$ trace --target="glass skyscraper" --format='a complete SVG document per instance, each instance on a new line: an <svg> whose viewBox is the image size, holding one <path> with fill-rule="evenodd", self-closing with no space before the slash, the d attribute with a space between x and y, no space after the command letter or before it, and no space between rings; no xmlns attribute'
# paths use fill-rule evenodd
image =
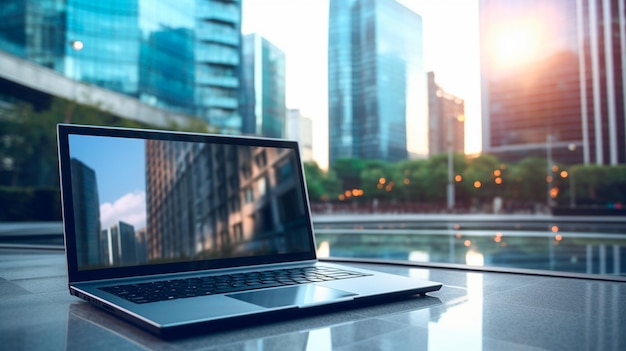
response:
<svg viewBox="0 0 626 351"><path fill-rule="evenodd" d="M176 2L161 0L114 0L102 2L83 0L7 0L0 4L3 20L0 24L0 49L55 70L70 78L132 96L148 104L173 111L198 116L220 131L237 133L241 131L242 123L238 102L240 81L241 41L241 4L239 0L181 0Z"/></svg>
<svg viewBox="0 0 626 351"><path fill-rule="evenodd" d="M94 170L77 159L71 159L71 165L72 191L73 201L75 205L74 214L74 222L77 239L78 264L86 266L89 265L97 265L101 263L100 258L99 242L100 230L100 209L96 174Z"/></svg>
<svg viewBox="0 0 626 351"><path fill-rule="evenodd" d="M422 17L393 0L331 0L329 15L329 41L328 64L329 100L329 162L331 166L338 159L348 157L394 161L407 159L408 151L419 152L418 147L427 143L426 123L427 113L427 81L423 66Z"/></svg>
<svg viewBox="0 0 626 351"><path fill-rule="evenodd" d="M281 138L285 137L287 115L285 97L285 55L283 51L264 38L256 34L247 34L243 40L243 64L244 68L243 81L243 96L242 101L243 129L244 133L260 135L268 137Z"/></svg>
<svg viewBox="0 0 626 351"><path fill-rule="evenodd" d="M590 0L481 0L480 11L482 96L483 151L499 155L504 159L514 161L526 156L550 157L561 163L616 164L626 162L626 130L625 115L626 57L625 10L623 1Z"/></svg>

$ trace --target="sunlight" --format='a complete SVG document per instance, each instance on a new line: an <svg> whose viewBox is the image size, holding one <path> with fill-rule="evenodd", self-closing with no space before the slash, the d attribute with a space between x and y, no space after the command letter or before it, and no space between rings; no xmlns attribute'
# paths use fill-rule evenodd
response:
<svg viewBox="0 0 626 351"><path fill-rule="evenodd" d="M484 266L484 255L481 253L473 249L470 249L466 254L466 264L472 266Z"/></svg>
<svg viewBox="0 0 626 351"><path fill-rule="evenodd" d="M504 26L496 33L492 36L491 45L492 56L495 64L501 67L511 67L526 63L538 56L541 39L541 29L539 24L533 20L525 20L527 21L515 22Z"/></svg>
<svg viewBox="0 0 626 351"><path fill-rule="evenodd" d="M330 246L329 242L325 241L322 241L319 245L318 249L317 250L317 257L320 258L326 258L330 257Z"/></svg>

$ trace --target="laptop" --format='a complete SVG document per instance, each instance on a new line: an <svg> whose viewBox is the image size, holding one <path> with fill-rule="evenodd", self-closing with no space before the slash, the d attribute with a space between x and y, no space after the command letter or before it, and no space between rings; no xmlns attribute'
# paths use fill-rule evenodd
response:
<svg viewBox="0 0 626 351"><path fill-rule="evenodd" d="M217 327L236 326L247 322L289 317L311 311L365 301L377 301L400 296L422 295L442 288L440 283L387 274L318 260L305 180L297 142L279 139L106 127L59 124L57 129L64 230L70 293L161 337L174 337L194 332L211 332Z"/></svg>

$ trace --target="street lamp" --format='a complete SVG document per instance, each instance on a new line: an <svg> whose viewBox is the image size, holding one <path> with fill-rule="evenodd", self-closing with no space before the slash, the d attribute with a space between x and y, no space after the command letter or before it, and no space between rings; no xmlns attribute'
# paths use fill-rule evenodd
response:
<svg viewBox="0 0 626 351"><path fill-rule="evenodd" d="M72 86L71 97L73 104L68 105L65 114L64 123L71 123L73 113L77 103L78 103L77 85L80 78L79 69L79 64L76 55L70 55L73 56L72 61L72 73L73 77ZM77 53L84 49L84 43L79 40L74 40L69 42L70 47Z"/></svg>
<svg viewBox="0 0 626 351"><path fill-rule="evenodd" d="M82 41L78 40L73 40L69 42L70 46L76 53L77 54L72 55L72 72L71 72L73 81L74 80L78 80L78 70L77 68L78 62L77 58L78 52L82 50L85 46L85 45Z"/></svg>
<svg viewBox="0 0 626 351"><path fill-rule="evenodd" d="M576 208L576 203L575 182L575 178L574 169L572 168L569 173L570 173L570 207L572 208ZM573 142L568 145L568 149L572 152L576 150L576 146Z"/></svg>
<svg viewBox="0 0 626 351"><path fill-rule="evenodd" d="M75 40L70 42L71 47L76 51L79 51L83 49L84 48L84 44L82 41L78 40Z"/></svg>
<svg viewBox="0 0 626 351"><path fill-rule="evenodd" d="M448 173L447 196L447 208L450 212L454 209L455 205L454 178L453 155L453 121L464 122L464 115L459 115L457 116L452 116L448 118L447 144L448 150Z"/></svg>
<svg viewBox="0 0 626 351"><path fill-rule="evenodd" d="M547 184L546 203L548 211L551 207L552 201L552 195L551 195L553 183L552 156L552 140L553 136L551 134L547 134L546 139L546 155L547 161L546 182Z"/></svg>

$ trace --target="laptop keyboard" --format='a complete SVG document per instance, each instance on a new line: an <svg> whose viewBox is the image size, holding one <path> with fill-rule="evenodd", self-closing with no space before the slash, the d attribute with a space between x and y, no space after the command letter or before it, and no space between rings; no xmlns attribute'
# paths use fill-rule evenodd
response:
<svg viewBox="0 0 626 351"><path fill-rule="evenodd" d="M362 273L327 267L304 267L302 268L295 268L245 273L177 279L134 284L126 284L100 288L100 289L117 296L138 304L201 296L236 292L273 287L346 279L369 275Z"/></svg>

